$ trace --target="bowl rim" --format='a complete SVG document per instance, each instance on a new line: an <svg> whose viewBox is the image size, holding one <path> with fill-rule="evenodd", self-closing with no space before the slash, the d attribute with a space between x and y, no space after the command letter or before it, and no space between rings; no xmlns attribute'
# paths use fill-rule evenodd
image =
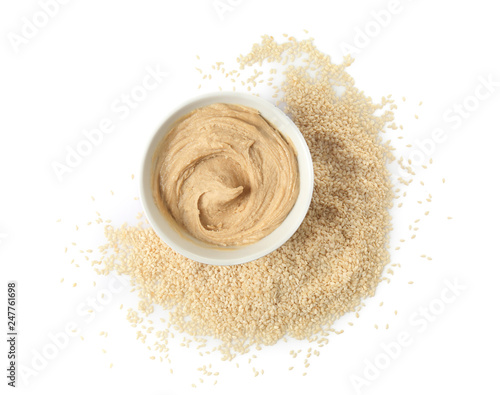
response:
<svg viewBox="0 0 500 395"><path fill-rule="evenodd" d="M140 198L146 217L157 236L173 250L187 258L202 263L220 266L228 266L246 263L260 258L276 250L292 237L302 223L309 209L312 198L314 185L314 171L312 159L306 140L294 122L278 107L272 103L260 97L251 94L236 92L219 91L195 96L185 100L170 111L160 124L148 138L145 150L142 158L140 172ZM252 244L239 247L225 247L211 246L196 239L186 233L178 236L189 239L192 244L201 244L211 250L240 250L250 246L254 246L277 232L281 233L277 241L271 245L240 257L226 258L213 258L201 255L183 247L164 232L162 228L168 222L158 210L151 192L151 176L152 158L158 143L168 132L171 124L181 117L198 108L217 103L238 104L254 108L250 103L241 104L237 101L252 101L264 107L278 119L286 125L286 132L277 127L280 132L291 140L294 138L299 141L300 147L294 142L299 168L300 185L299 194L296 203L283 222L272 232L262 239ZM296 216L294 221L288 220L293 212ZM302 207L296 205L301 195ZM271 123L267 116L261 115ZM299 150L303 161L299 159ZM208 105L205 101L211 101ZM172 224L168 225L173 229ZM174 231L179 233L179 229ZM197 106L190 109L193 105ZM261 113L260 109L256 109Z"/></svg>

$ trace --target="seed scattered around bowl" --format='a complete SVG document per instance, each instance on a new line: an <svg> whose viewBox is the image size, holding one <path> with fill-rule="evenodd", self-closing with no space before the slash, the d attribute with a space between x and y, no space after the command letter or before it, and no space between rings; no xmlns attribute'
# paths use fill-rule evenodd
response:
<svg viewBox="0 0 500 395"><path fill-rule="evenodd" d="M261 64L270 62L277 66L268 73L274 75L283 70L284 83L275 86L273 94L301 131L310 148L314 163L315 189L309 212L301 226L288 242L271 254L247 264L234 266L209 266L192 261L176 253L163 243L150 227L126 225L119 227L103 224L107 241L99 250L102 255L94 269L100 274L107 275L113 273L129 277L139 298L138 309L128 309L127 320L138 330L155 308L169 310L170 318L168 325L189 338L182 343L189 348L189 339L201 344L198 339L203 336L219 339L221 345L217 348L224 360L232 360L237 354L248 352L250 346L272 345L285 337L308 340L324 347L327 342L319 343L319 334L333 332L340 334L344 332L333 330L333 324L338 317L359 307L363 299L373 296L385 266L390 260L388 247L391 218L389 214L393 198L390 176L385 164L395 159L390 144L381 142L380 133L395 119L389 108L395 102L390 97L384 98L379 106L355 86L353 79L345 70L354 61L348 57L340 64L335 64L315 47L312 39L300 41L291 38L280 44L269 36L263 36L261 43L254 45L249 53L239 58L240 68L258 67L258 71L266 72ZM173 333L163 326L161 335L156 340L161 353ZM257 74L250 85L268 80L265 75ZM142 328L139 340L143 339L154 330ZM298 65L292 59L300 58L309 60ZM337 88L344 90L344 94L337 95ZM301 349L291 356L296 358Z"/></svg>

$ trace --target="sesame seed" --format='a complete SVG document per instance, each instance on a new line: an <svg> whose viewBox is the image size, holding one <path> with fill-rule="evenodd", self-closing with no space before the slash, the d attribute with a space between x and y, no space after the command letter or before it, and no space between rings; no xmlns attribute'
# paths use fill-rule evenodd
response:
<svg viewBox="0 0 500 395"><path fill-rule="evenodd" d="M137 311L128 309L127 320L140 329L146 316L160 307L170 311L169 323L162 326L156 346L161 353L172 334L167 330L171 326L179 333L216 337L222 344L217 348L227 360L232 360L236 353L248 352L248 343L271 345L282 339L285 332L290 338L311 339L326 325L331 326L335 318L356 309L362 299L372 295L390 256L385 244L391 224L389 212L393 198L390 174L385 164L392 156L390 144L381 144L379 137L386 125L394 121L390 110L378 116L380 107L357 88L351 76L344 69L351 61L336 65L309 40L287 40L282 45L269 36L263 36L261 44L254 45L249 53L239 57L240 68L255 67L264 62L274 63L278 69L271 69L270 75L286 70L282 85L273 85L273 97L280 101L307 141L314 161L315 191L308 215L293 237L279 249L257 260L236 266L209 266L190 260L176 253L161 241L152 228L140 226L105 227L106 243L100 251L103 255L98 274L128 275L140 299ZM298 67L292 61L300 54L311 61ZM332 290L341 287L350 291L330 297ZM249 82L239 81L251 90L257 80L255 76ZM335 93L337 85L346 91L340 96ZM230 72L230 76L238 82L236 72ZM189 348L189 338L181 343ZM370 221L366 221L366 213L370 213ZM393 99L384 98L389 105ZM202 76L211 80L211 74ZM255 376L264 372L255 370ZM300 350L292 354L295 359Z"/></svg>

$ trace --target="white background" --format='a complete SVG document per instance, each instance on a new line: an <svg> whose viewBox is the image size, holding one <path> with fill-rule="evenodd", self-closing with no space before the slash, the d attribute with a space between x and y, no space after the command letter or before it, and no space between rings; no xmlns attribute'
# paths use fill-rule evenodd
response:
<svg viewBox="0 0 500 395"><path fill-rule="evenodd" d="M387 10L389 1L233 1L234 6L220 17L210 1L95 1L71 1L61 7L33 37L17 46L11 44L12 34L20 34L26 19L31 20L41 9L37 1L1 2L0 11L1 40L0 45L0 175L0 248L2 297L6 306L6 282L14 279L18 284L18 362L31 370L32 376L18 377L18 394L146 393L151 394L217 393L230 394L279 393L356 394L351 375L365 378L363 369L382 355L382 345L394 342L403 331L413 340L380 373L371 375L362 393L376 394L498 393L499 346L497 288L500 270L497 246L499 241L498 176L500 69L498 3L491 0L461 1L402 0L386 26L373 31L349 71L359 87L376 100L391 92L399 107L396 116L404 131L390 133L402 157L412 154L404 145L430 137L434 128L441 127L448 137L432 149L433 165L420 170L400 201L404 207L394 210L393 263L400 263L389 283L382 282L375 297L367 301L359 319L349 314L336 325L346 333L332 336L319 357L313 357L304 377L303 356L310 345L296 342L264 349L249 366L247 355L225 364L214 354L200 358L197 351L180 347L181 334L170 342L172 365L149 359L152 354L139 340L125 318L126 307L135 307L136 297L124 289L88 323L78 313L88 298L111 286L108 279L96 275L78 250L97 247L103 240L101 228L86 222L95 220L97 211L117 224L134 221L140 206L137 180L138 166L146 141L174 105L200 92L201 77L194 67L208 70L215 61L233 62L265 33L281 40L283 32L303 39L307 28L319 48L337 62L342 58L341 42L352 44L360 29L375 28L373 11ZM93 128L109 117L116 128L60 182L52 167L54 161L64 163L67 146L74 147L83 139L83 130ZM143 81L147 66L170 72L124 120L110 105ZM41 365L32 361L52 343L50 336L60 333L74 320L85 340L76 335L56 350L55 358ZM439 304L448 280L467 287L452 302ZM213 377L200 384L198 367L211 363L220 373L216 387ZM497 81L488 98L473 100L476 88L485 97L480 78ZM419 308L432 304L440 313L417 323ZM470 111L452 122L442 118L465 102ZM214 77L210 84L203 81L202 92L216 91L223 82ZM408 225L422 217L416 239L412 240ZM290 348L305 350L297 360L288 355ZM254 378L251 366L266 370L264 375ZM7 362L6 350L1 352L2 369ZM432 261L420 258L421 253L432 257ZM430 192L433 198L431 203L424 201ZM98 335L107 330L107 338Z"/></svg>

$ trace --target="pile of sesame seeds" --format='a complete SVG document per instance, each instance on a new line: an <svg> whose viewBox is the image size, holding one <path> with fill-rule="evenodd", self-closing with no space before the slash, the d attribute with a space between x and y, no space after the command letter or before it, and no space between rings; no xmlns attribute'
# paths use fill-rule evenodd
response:
<svg viewBox="0 0 500 395"><path fill-rule="evenodd" d="M112 271L128 276L140 299L137 310L129 310L128 319L135 326L141 325L156 307L169 310L169 319L156 332L156 351L167 351L166 343L171 330L183 333L202 344L208 336L219 340L224 359L231 359L238 353L248 352L253 345L271 345L283 338L314 339L334 331L335 320L347 312L354 311L365 298L373 295L385 265L389 262L388 235L391 229L389 212L393 197L387 162L393 159L390 146L381 142L380 134L393 118L390 98L383 98L381 104L375 104L355 87L353 78L345 71L352 61L349 57L337 65L315 47L311 39L300 41L290 37L282 44L265 35L260 44L255 44L249 54L238 58L241 71L251 66L262 68L255 70L251 81L242 81L242 86L254 87L266 81L264 72L274 75L283 70L283 82L273 86L273 94L304 135L312 155L315 174L314 194L309 212L301 226L288 242L271 254L250 263L227 267L211 266L192 261L176 253L161 241L150 227L140 226L104 227L108 243L99 249L103 256L98 262L97 271L103 275ZM226 72L224 76L236 82L239 72ZM269 70L264 66L265 61L277 67Z"/></svg>

